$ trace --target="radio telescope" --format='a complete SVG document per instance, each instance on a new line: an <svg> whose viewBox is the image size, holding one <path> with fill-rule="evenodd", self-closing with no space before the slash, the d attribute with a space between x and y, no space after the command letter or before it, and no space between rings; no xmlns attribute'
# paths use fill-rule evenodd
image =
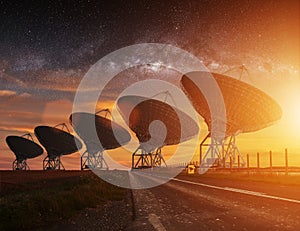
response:
<svg viewBox="0 0 300 231"><path fill-rule="evenodd" d="M30 169L26 161L27 159L31 159L41 155L43 154L43 150L41 146L34 142L32 135L28 133L21 136L7 136L6 138L6 142L9 147L14 154L15 154L16 158L13 162L12 167L13 170L28 170Z"/></svg>
<svg viewBox="0 0 300 231"><path fill-rule="evenodd" d="M151 98L132 95L130 96L124 96L120 98L117 103L118 109L131 130L135 133L139 141L139 146L132 155L132 169L146 168L150 168L162 165L162 162L166 167L166 163L161 152L162 147L169 145L175 145L188 140L198 134L199 129L196 122L186 114L178 109L174 108L165 102Z"/></svg>
<svg viewBox="0 0 300 231"><path fill-rule="evenodd" d="M205 139L201 142L200 151L200 157L202 154L202 150L203 146L209 146L205 156L207 161L223 167L229 166L228 165L227 161L231 158L236 165L236 157L241 157L241 165L245 164L245 161L243 157L240 153L235 142L237 134L242 133L255 132L271 125L281 118L282 112L280 107L272 98L262 91L246 83L228 76L216 73L202 72L192 72L183 76L181 80L181 85L183 90L190 100L196 110L204 119L208 127L209 133ZM211 137L212 121L211 115L208 104L203 94L195 83L197 79L201 78L201 84L205 85L205 81L213 77L215 79L223 96L226 110L226 124L225 139L220 141L215 137ZM207 145L208 138L210 141Z"/></svg>
<svg viewBox="0 0 300 231"><path fill-rule="evenodd" d="M94 114L83 112L78 112L71 114L69 119L76 133L78 134L85 144L86 150L81 157L81 169L100 169L104 168L108 169L108 166L103 156L103 151L105 150L114 149L126 144L130 141L131 138L129 133L122 127L107 117L110 112L107 108ZM105 113L103 117L100 113Z"/></svg>
<svg viewBox="0 0 300 231"><path fill-rule="evenodd" d="M75 137L71 134L66 125L66 124L62 123L53 127L47 126L37 126L34 130L35 134L39 141L45 148L47 152L47 156L43 161L43 170L56 170L65 169L60 159L61 156L71 154L78 151L82 146L80 141ZM61 126L61 129L57 128ZM62 130L66 128L66 131Z"/></svg>

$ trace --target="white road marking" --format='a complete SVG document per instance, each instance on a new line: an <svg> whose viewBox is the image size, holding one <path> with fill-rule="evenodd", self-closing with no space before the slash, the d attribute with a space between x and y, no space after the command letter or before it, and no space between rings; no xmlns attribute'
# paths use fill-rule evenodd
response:
<svg viewBox="0 0 300 231"><path fill-rule="evenodd" d="M152 225L157 231L166 231L165 227L162 224L159 219L157 215L152 213L153 214L149 214L148 219L149 221Z"/></svg>
<svg viewBox="0 0 300 231"><path fill-rule="evenodd" d="M240 189L227 187L223 187L211 185L200 183L184 180L179 179L175 178L171 178L171 180L181 182L190 184L197 185L210 188L227 191L233 192L250 195L267 198L278 200L291 202L300 204L300 200L292 199L281 197L269 195L259 192L251 191Z"/></svg>

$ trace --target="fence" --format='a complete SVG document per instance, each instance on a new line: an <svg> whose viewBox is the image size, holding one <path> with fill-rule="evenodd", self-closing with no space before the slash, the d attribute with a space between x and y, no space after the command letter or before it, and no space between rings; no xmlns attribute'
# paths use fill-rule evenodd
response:
<svg viewBox="0 0 300 231"><path fill-rule="evenodd" d="M273 157L273 152L269 151L268 159L269 163L267 167L265 163L263 167L261 165L261 155L258 151L256 154L256 162L253 166L253 154L252 157L252 163L250 160L250 155L246 153L245 160L245 165L241 165L241 158L238 154L237 159L237 165L234 165L232 157L229 158L229 164L227 168L214 166L215 167L210 168L210 171L227 171L229 170L233 172L238 171L256 172L279 173L286 173L284 174L293 173L299 173L300 175L300 167L289 166L289 160L288 151L286 148L282 157L284 160L284 165L278 166L274 166L273 163L274 158ZM181 167L184 168L189 164L194 164L198 169L201 164L201 166L202 159L201 157L201 162L197 161L193 161L189 163L187 162L177 164L176 168L177 167Z"/></svg>

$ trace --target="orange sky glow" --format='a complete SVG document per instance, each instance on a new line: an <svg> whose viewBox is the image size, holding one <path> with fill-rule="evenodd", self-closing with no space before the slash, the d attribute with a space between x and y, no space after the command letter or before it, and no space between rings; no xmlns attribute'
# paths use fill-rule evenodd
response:
<svg viewBox="0 0 300 231"><path fill-rule="evenodd" d="M283 112L282 118L276 124L257 132L238 135L237 142L239 148L243 155L249 153L250 157L250 164L255 165L256 161L255 156L257 151L261 153L261 162L262 166L268 164L268 153L271 149L274 154L274 165L284 165L284 149L288 148L289 153L290 165L296 166L300 166L300 100L300 84L299 71L294 69L287 81L285 77L280 77L276 78L251 75L251 81L246 76L244 80L249 83L263 90L277 101L281 107ZM40 104L39 100L30 98L31 96L13 95L1 96L8 98L1 102L2 109L1 113L6 116L0 122L0 144L1 156L0 169L10 169L14 156L5 143L5 136L10 135L20 135L28 132L32 133L35 126L43 124L54 125L64 122L71 128L67 120L72 110L72 102L69 100L64 100L52 101L45 104L42 109L33 110ZM121 148L108 151L108 153L113 159L126 166L130 166L131 157L131 153ZM62 161L67 169L79 169L80 165L80 154L76 153L71 155L62 157ZM33 160L28 160L31 169L41 169L42 165L42 160L45 156L45 152L44 155ZM164 156L167 160L172 156L176 147L169 146L163 149ZM108 108L112 109L114 101L106 101L104 102L98 102L97 108ZM200 134L201 140L207 133L207 128L201 117L199 118L201 129ZM198 147L193 159L195 161L199 161L199 149ZM187 142L185 144L186 152L189 152L191 143ZM26 111L26 104L31 105ZM18 111L18 106L24 109ZM136 139L133 133L132 134L133 139ZM75 91L77 89L70 89Z"/></svg>

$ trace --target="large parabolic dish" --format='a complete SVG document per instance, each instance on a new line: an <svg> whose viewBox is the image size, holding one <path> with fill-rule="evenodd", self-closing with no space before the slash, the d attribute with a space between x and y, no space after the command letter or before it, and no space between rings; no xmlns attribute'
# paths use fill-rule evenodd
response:
<svg viewBox="0 0 300 231"><path fill-rule="evenodd" d="M43 154L43 150L41 146L36 143L35 142L23 137L17 136L7 136L6 138L6 142L9 147L13 152L18 160L24 160L34 158Z"/></svg>
<svg viewBox="0 0 300 231"><path fill-rule="evenodd" d="M7 136L6 138L6 142L9 147L13 152L15 154L16 158L13 163L13 170L25 170L29 169L29 165L28 167L26 160L31 159L39 156L43 154L43 150L41 146L36 143L32 140L25 138L21 136ZM28 136L32 138L30 134L27 134L23 136Z"/></svg>
<svg viewBox="0 0 300 231"><path fill-rule="evenodd" d="M125 96L120 98L117 103L120 112L122 116L127 123L131 130L134 131L140 143L145 143L151 139L151 135L154 136L160 137L161 129L166 129L166 133L164 141L158 141L161 146L170 145L174 145L188 140L198 134L199 128L196 122L185 113L175 108L164 102L154 99L138 96L131 95L133 96ZM150 131L149 127L153 121L161 121L166 127L161 127L152 133ZM158 146L153 148L158 148Z"/></svg>
<svg viewBox="0 0 300 231"><path fill-rule="evenodd" d="M198 134L199 128L197 124L190 116L176 108L175 108L164 102L155 99L132 95L128 96L124 96L119 99L117 103L118 108L123 118L139 140L140 145L132 155L132 169L149 168L158 167L162 166L162 163L166 164L161 152L161 147L168 145L175 145L188 140L192 138Z"/></svg>
<svg viewBox="0 0 300 231"><path fill-rule="evenodd" d="M183 76L181 80L181 84L184 91L197 111L204 119L208 126L209 131L211 128L211 114L205 97L195 83L197 78L201 78L201 82L205 85L205 79L213 77L216 81L220 89L223 96L226 110L226 136L234 135L237 133L244 133L258 131L273 124L282 117L282 111L280 107L272 98L262 91L246 83L228 76L214 73L204 72L192 72Z"/></svg>
<svg viewBox="0 0 300 231"><path fill-rule="evenodd" d="M47 156L43 161L43 170L56 170L65 169L60 159L61 155L66 155L74 153L81 149L82 145L80 141L70 133L56 127L42 126L37 126L34 131L39 141L45 148L47 152ZM65 126L67 125L61 124Z"/></svg>
<svg viewBox="0 0 300 231"><path fill-rule="evenodd" d="M103 153L104 150L114 149L126 144L130 141L131 137L128 131L116 123L109 119L104 116L83 112L77 112L72 114L71 114L69 119L75 131L82 139L86 146L86 150L81 156L81 169L101 169L105 168L108 169L109 167L104 158ZM99 112L103 112L110 113L109 109L104 109Z"/></svg>
<svg viewBox="0 0 300 231"><path fill-rule="evenodd" d="M214 73L204 72L191 72L183 76L181 80L181 85L183 90L190 100L196 110L204 119L208 127L209 133L201 143L200 148L200 162L204 169L208 166L214 165L215 166L230 167L234 166L239 167L245 165L245 160L241 154L235 142L235 136L240 133L254 132L260 130L273 124L281 118L282 112L280 107L272 98L262 91L246 83L228 76ZM224 140L219 140L218 137L211 136L212 126L212 120L209 106L205 97L200 89L206 90L209 89L208 83L211 83L212 78L215 80L223 97L224 105L223 102L214 102L213 108L218 107L218 103L222 103L226 110L226 118L220 118L216 116L214 121L222 123L226 120L225 127L226 127ZM207 147L205 157L202 159L203 148ZM209 92L212 96L215 92ZM216 131L220 133L225 131ZM210 139L209 143L206 142Z"/></svg>
<svg viewBox="0 0 300 231"><path fill-rule="evenodd" d="M109 119L99 115L89 113L81 112L73 113L70 117L70 121L76 133L81 137L85 144L88 150L92 152L96 152L110 149L114 149L126 144L130 141L131 138L129 133L122 127ZM94 132L93 132L96 128L96 137ZM101 146L99 145L101 142Z"/></svg>
<svg viewBox="0 0 300 231"><path fill-rule="evenodd" d="M35 133L39 141L45 148L46 149L49 156L52 157L71 154L77 151L82 147L81 142L75 137L71 134L60 129L54 127L44 126L37 126L34 130Z"/></svg>

